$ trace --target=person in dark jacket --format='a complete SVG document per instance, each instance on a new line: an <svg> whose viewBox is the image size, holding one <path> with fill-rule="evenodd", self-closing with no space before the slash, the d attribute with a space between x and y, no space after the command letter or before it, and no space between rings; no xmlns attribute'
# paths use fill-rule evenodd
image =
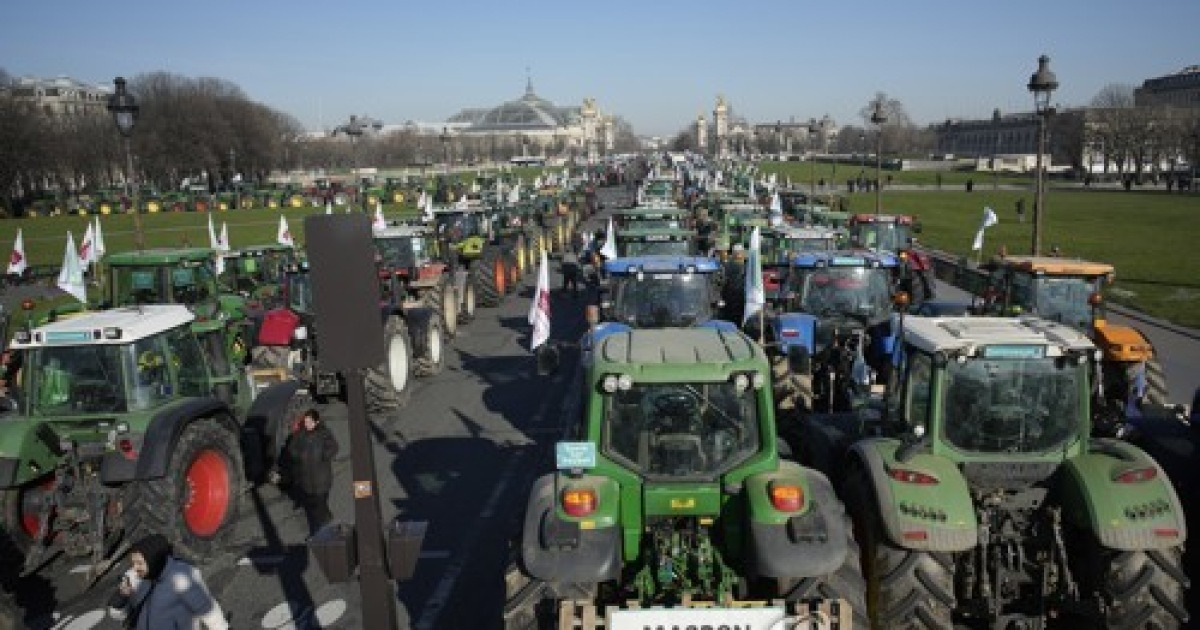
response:
<svg viewBox="0 0 1200 630"><path fill-rule="evenodd" d="M197 568L173 556L169 542L162 534L151 534L133 544L130 555L131 568L123 576L117 592L109 599L109 617L124 622L124 627L139 630L154 630L160 628L179 628L215 630L227 630L229 626L222 609L206 585L200 572Z"/></svg>
<svg viewBox="0 0 1200 630"><path fill-rule="evenodd" d="M321 421L318 411L310 409L303 416L297 431L290 439L288 449L291 462L295 493L305 512L311 535L333 519L328 504L328 498L332 483L332 462L338 451L338 443L329 428Z"/></svg>

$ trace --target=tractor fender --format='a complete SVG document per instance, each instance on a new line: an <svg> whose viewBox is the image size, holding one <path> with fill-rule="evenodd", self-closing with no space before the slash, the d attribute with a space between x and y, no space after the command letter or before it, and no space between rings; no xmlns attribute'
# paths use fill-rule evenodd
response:
<svg viewBox="0 0 1200 630"><path fill-rule="evenodd" d="M754 574L761 577L784 578L812 577L835 573L845 560L848 538L844 506L835 494L832 485L824 474L789 461L781 461L779 470L748 477L745 484L749 509L749 529L747 539L747 553ZM801 512L793 514L778 511L770 502L770 484L782 481L796 483L801 487L805 499Z"/></svg>
<svg viewBox="0 0 1200 630"><path fill-rule="evenodd" d="M808 349L810 354L815 354L815 334L817 319L813 315L805 313L784 313L770 321L773 337L779 344L779 350L782 354L786 355L790 346L801 345Z"/></svg>
<svg viewBox="0 0 1200 630"><path fill-rule="evenodd" d="M0 488L8 488L20 486L45 475L56 468L61 459L61 453L59 445L60 437L47 422L28 419L6 419L0 422Z"/></svg>
<svg viewBox="0 0 1200 630"><path fill-rule="evenodd" d="M401 315L408 329L413 348L413 356L429 356L428 339L428 331L434 318L440 317L433 309L421 306L402 308Z"/></svg>
<svg viewBox="0 0 1200 630"><path fill-rule="evenodd" d="M901 444L898 440L887 438L867 438L856 443L851 448L848 470L859 465L868 478L885 533L892 543L907 549L936 552L961 552L975 547L978 539L976 514L965 477L951 460L925 452L916 453L901 463L894 457ZM916 483L901 481L891 475L904 471L931 476L937 483ZM856 475L847 475L847 479L854 479Z"/></svg>
<svg viewBox="0 0 1200 630"><path fill-rule="evenodd" d="M1102 438L1093 440L1088 452L1065 462L1058 478L1057 489L1062 501L1064 519L1069 523L1094 532L1100 544L1107 548L1128 551L1171 548L1183 544L1187 535L1185 515L1176 492L1162 467L1140 448L1123 441ZM1153 475L1137 481L1123 482L1116 480L1122 473L1136 470L1153 470Z"/></svg>
<svg viewBox="0 0 1200 630"><path fill-rule="evenodd" d="M165 475L172 451L177 440L187 425L198 418L215 418L233 434L240 435L240 429L234 419L235 415L228 405L213 397L186 398L161 410L153 416L143 437L141 451L137 460L134 478L142 480L160 478ZM102 471L102 478L108 481L109 477Z"/></svg>
<svg viewBox="0 0 1200 630"><path fill-rule="evenodd" d="M521 543L521 562L526 572L537 579L549 582L592 583L614 580L620 576L622 566L620 536L621 528L616 525L619 512L618 489L616 483L607 478L590 476L569 480L573 484L592 487L596 490L599 504L597 513L586 518L573 518L565 515L558 506L556 489L565 479L555 472L540 477L532 486L523 524Z"/></svg>
<svg viewBox="0 0 1200 630"><path fill-rule="evenodd" d="M284 417L291 401L304 387L303 382L296 380L288 380L269 386L257 395L251 404L241 428L241 440L248 479L261 479L265 470L266 463L263 459L268 447L277 450L281 447L291 429L289 425L291 419Z"/></svg>
<svg viewBox="0 0 1200 630"><path fill-rule="evenodd" d="M1102 351L1105 360L1124 363L1135 362L1142 362L1152 358L1154 353L1153 346L1139 330L1128 326L1113 324L1103 320L1099 320L1094 323L1094 330L1093 341Z"/></svg>

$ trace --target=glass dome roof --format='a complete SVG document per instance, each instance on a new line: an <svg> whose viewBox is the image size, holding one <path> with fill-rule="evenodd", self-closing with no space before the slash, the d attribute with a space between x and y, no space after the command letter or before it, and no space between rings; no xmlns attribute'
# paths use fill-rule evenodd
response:
<svg viewBox="0 0 1200 630"><path fill-rule="evenodd" d="M535 94L531 80L527 85L525 93L521 98L502 104L486 112L472 128L476 130L529 129L552 129L570 124L572 118L571 113L572 108L561 108Z"/></svg>

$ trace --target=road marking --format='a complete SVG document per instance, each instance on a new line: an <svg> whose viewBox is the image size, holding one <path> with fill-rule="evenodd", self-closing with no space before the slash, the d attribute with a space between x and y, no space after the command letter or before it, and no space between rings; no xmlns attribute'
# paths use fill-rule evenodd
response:
<svg viewBox="0 0 1200 630"><path fill-rule="evenodd" d="M263 617L261 622L262 628L270 630L294 630L298 627L302 628L307 627L307 620L312 609L305 608L295 615L292 611L297 609L299 605L291 601L286 601L279 604L267 612Z"/></svg>
<svg viewBox="0 0 1200 630"><path fill-rule="evenodd" d="M493 514L495 506L504 490L512 480L520 462L530 450L522 450L510 458L491 496L475 526L468 530L455 552L455 559L447 568L430 598L423 607L419 619L412 627L418 630L430 630L435 627L441 612L447 604L458 578L462 573L481 530L478 525L483 518L490 518ZM563 424L561 428L564 434L574 421L573 413L577 413L580 386L575 374L577 365L566 375L568 385L563 412L559 417ZM550 410L544 408L533 424L538 424L546 418Z"/></svg>
<svg viewBox="0 0 1200 630"><path fill-rule="evenodd" d="M98 609L83 614L77 617L69 615L57 622L52 628L52 630L89 630L98 626L106 619L106 611ZM55 613L56 618L60 613Z"/></svg>
<svg viewBox="0 0 1200 630"><path fill-rule="evenodd" d="M87 564L78 565L69 570L70 575L71 574L86 573L91 569L91 565Z"/></svg>

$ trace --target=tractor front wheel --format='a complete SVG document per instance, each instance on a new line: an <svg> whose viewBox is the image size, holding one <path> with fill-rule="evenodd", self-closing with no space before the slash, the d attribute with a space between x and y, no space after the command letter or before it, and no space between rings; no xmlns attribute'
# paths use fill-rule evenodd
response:
<svg viewBox="0 0 1200 630"><path fill-rule="evenodd" d="M499 305L507 291L507 282L508 278L504 255L499 249L489 247L484 250L478 260L471 267L471 283L475 286L479 305L486 307L494 307Z"/></svg>
<svg viewBox="0 0 1200 630"><path fill-rule="evenodd" d="M424 325L412 327L413 337L422 339L421 351L414 361L414 374L418 377L426 377L438 374L443 370L445 363L445 335L440 316L435 314L424 321Z"/></svg>
<svg viewBox="0 0 1200 630"><path fill-rule="evenodd" d="M458 313L459 323L463 325L470 323L475 318L476 304L476 293L475 286L469 281L463 284L463 294L462 299Z"/></svg>
<svg viewBox="0 0 1200 630"><path fill-rule="evenodd" d="M394 411L403 407L410 397L413 366L412 345L405 322L397 316L390 316L385 327L385 361L379 367L365 371L364 384L366 403L370 411Z"/></svg>
<svg viewBox="0 0 1200 630"><path fill-rule="evenodd" d="M174 445L164 477L133 482L127 485L125 499L126 533L133 541L148 533L162 533L172 542L174 553L187 560L201 562L211 558L224 548L224 540L236 521L239 500L244 487L242 454L236 433L214 418L201 418L188 424Z"/></svg>
<svg viewBox="0 0 1200 630"><path fill-rule="evenodd" d="M459 318L455 288L448 279L444 278L434 289L423 291L421 296L423 304L434 311L441 319L445 336L449 339L453 339L457 333Z"/></svg>

